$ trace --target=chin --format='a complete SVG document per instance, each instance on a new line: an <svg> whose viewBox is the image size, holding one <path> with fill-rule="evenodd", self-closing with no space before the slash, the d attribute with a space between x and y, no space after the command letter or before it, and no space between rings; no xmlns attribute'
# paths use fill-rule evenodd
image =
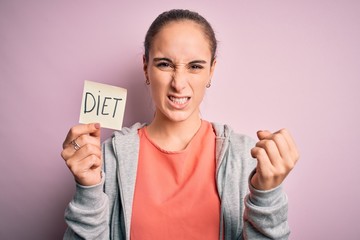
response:
<svg viewBox="0 0 360 240"><path fill-rule="evenodd" d="M162 116L163 114L162 118L166 119L167 121L176 122L183 122L188 120L193 119L193 114L197 114L193 111L194 112L188 111L177 111L167 110L163 112L159 111Z"/></svg>
<svg viewBox="0 0 360 240"><path fill-rule="evenodd" d="M176 122L183 122L189 119L190 119L190 114L170 114L166 116L169 121Z"/></svg>

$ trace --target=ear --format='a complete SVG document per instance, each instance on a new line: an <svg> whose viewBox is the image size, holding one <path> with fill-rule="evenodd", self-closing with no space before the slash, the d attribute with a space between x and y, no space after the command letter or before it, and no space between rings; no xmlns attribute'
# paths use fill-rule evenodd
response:
<svg viewBox="0 0 360 240"><path fill-rule="evenodd" d="M148 70L147 72L148 63L147 63L145 55L143 55L143 68L144 74L146 79L148 80Z"/></svg>
<svg viewBox="0 0 360 240"><path fill-rule="evenodd" d="M216 59L217 58L215 58L210 68L210 78L211 80L216 66L216 61L217 63Z"/></svg>

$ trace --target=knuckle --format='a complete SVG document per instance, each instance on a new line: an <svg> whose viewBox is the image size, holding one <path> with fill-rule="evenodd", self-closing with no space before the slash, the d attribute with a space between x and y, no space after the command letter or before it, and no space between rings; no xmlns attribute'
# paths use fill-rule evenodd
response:
<svg viewBox="0 0 360 240"><path fill-rule="evenodd" d="M95 158L93 164L97 164L95 165L101 166L102 164L101 157L95 156Z"/></svg>
<svg viewBox="0 0 360 240"><path fill-rule="evenodd" d="M62 148L65 149L67 144L67 141L65 139L62 145Z"/></svg>
<svg viewBox="0 0 360 240"><path fill-rule="evenodd" d="M274 147L275 143L273 140L266 140L264 143L265 148L270 149Z"/></svg>
<svg viewBox="0 0 360 240"><path fill-rule="evenodd" d="M277 142L283 141L283 139L284 139L282 134L280 133L275 133L273 136L274 141Z"/></svg>
<svg viewBox="0 0 360 240"><path fill-rule="evenodd" d="M81 182L85 180L86 178L86 173L84 171L80 171L75 174L74 175L78 182Z"/></svg>
<svg viewBox="0 0 360 240"><path fill-rule="evenodd" d="M69 133L72 137L73 136L77 135L77 130L76 126L74 126L70 128Z"/></svg>
<svg viewBox="0 0 360 240"><path fill-rule="evenodd" d="M74 168L74 166L71 161L67 160L69 161L66 161L66 163L67 167L70 169L71 173L73 168Z"/></svg>
<svg viewBox="0 0 360 240"><path fill-rule="evenodd" d="M84 151L88 152L92 152L93 150L93 146L90 144L87 143L85 144L81 147L85 150Z"/></svg>
<svg viewBox="0 0 360 240"><path fill-rule="evenodd" d="M259 151L260 147L257 146L251 149L251 151L252 153L257 154Z"/></svg>
<svg viewBox="0 0 360 240"><path fill-rule="evenodd" d="M84 171L77 165L75 165L71 167L70 170L75 177L78 178L82 176L80 175L82 175Z"/></svg>
<svg viewBox="0 0 360 240"><path fill-rule="evenodd" d="M253 158L259 158L259 156L263 153L260 153L264 150L263 149L259 147L255 147L251 149L251 154Z"/></svg>
<svg viewBox="0 0 360 240"><path fill-rule="evenodd" d="M87 142L87 136L85 135L81 135L76 139L80 142L85 143Z"/></svg>
<svg viewBox="0 0 360 240"><path fill-rule="evenodd" d="M288 129L287 128L283 128L279 130L279 133L282 134L287 134L288 133Z"/></svg>
<svg viewBox="0 0 360 240"><path fill-rule="evenodd" d="M287 165L288 169L291 170L295 167L295 162L291 161L289 161Z"/></svg>
<svg viewBox="0 0 360 240"><path fill-rule="evenodd" d="M285 176L288 172L288 170L284 167L282 167L278 170L278 174L276 174L280 177Z"/></svg>
<svg viewBox="0 0 360 240"><path fill-rule="evenodd" d="M88 123L90 124L86 124L86 127L89 131L93 130L94 127L92 123Z"/></svg>
<svg viewBox="0 0 360 240"><path fill-rule="evenodd" d="M89 160L92 164L96 162L97 160L97 156L93 154L89 156Z"/></svg>
<svg viewBox="0 0 360 240"><path fill-rule="evenodd" d="M258 148L257 147L253 147L251 150L251 153L252 155L256 154L258 150L257 151Z"/></svg>
<svg viewBox="0 0 360 240"><path fill-rule="evenodd" d="M62 152L61 150L61 156L65 161L67 158L65 151L64 149Z"/></svg>
<svg viewBox="0 0 360 240"><path fill-rule="evenodd" d="M97 146L100 150L101 148L101 142L100 138L97 138L96 140Z"/></svg>
<svg viewBox="0 0 360 240"><path fill-rule="evenodd" d="M256 158L257 152L257 147L255 147L251 149L250 153L253 158Z"/></svg>
<svg viewBox="0 0 360 240"><path fill-rule="evenodd" d="M257 154L255 154L259 157L262 157L266 155L266 152L264 148L258 148L257 150Z"/></svg>
<svg viewBox="0 0 360 240"><path fill-rule="evenodd" d="M260 152L258 153L262 155L266 154L266 150L263 148L259 148L258 152Z"/></svg>
<svg viewBox="0 0 360 240"><path fill-rule="evenodd" d="M72 166L69 167L70 170L74 176L77 175L78 171L78 168L77 167L72 165Z"/></svg>

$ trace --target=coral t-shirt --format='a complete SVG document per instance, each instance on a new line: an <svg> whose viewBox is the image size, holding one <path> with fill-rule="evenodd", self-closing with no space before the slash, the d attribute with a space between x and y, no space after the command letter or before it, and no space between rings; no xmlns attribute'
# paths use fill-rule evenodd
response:
<svg viewBox="0 0 360 240"><path fill-rule="evenodd" d="M215 174L216 165L215 154L215 134L210 123L203 120L201 126L185 149L181 151L165 151L151 141L147 134L146 128L140 129L138 133L140 138L140 147L131 223L131 240L154 239L158 240L197 239L219 239L220 211L220 202L216 187Z"/></svg>

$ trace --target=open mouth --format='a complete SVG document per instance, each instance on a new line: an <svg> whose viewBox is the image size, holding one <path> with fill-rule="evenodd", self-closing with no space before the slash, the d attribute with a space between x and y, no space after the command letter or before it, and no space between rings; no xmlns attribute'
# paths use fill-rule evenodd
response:
<svg viewBox="0 0 360 240"><path fill-rule="evenodd" d="M189 102L190 97L179 97L169 96L169 98L173 103L178 104L185 104L188 100Z"/></svg>

